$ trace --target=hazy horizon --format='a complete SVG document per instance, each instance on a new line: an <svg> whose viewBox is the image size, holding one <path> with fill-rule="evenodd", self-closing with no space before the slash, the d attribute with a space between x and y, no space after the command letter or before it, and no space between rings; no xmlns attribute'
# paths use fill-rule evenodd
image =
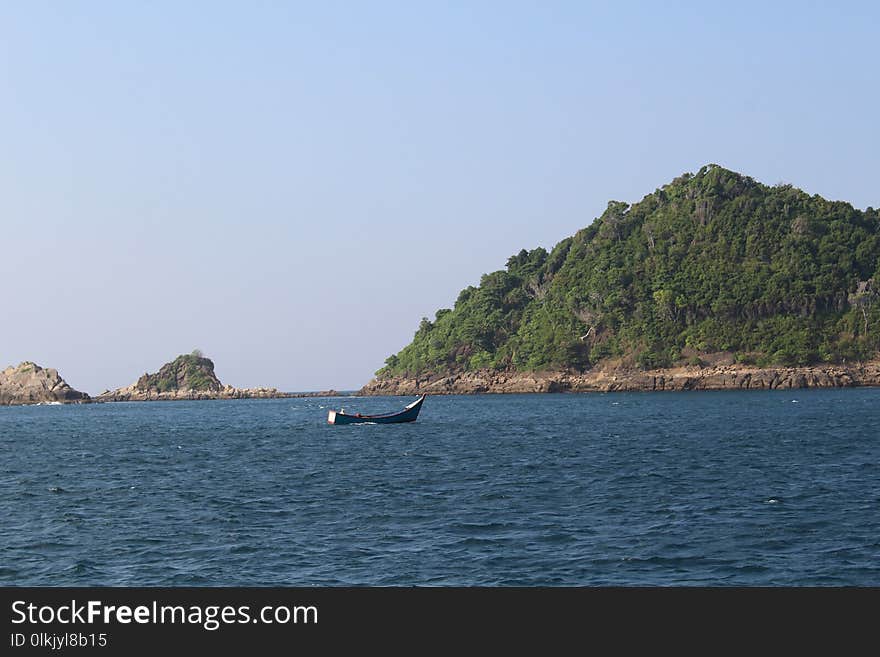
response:
<svg viewBox="0 0 880 657"><path fill-rule="evenodd" d="M0 326L0 369L26 360L57 369L71 386L94 395L135 381L180 354L199 348L214 361L220 381L239 387L270 386L286 391L357 389L412 338L421 317L453 304L459 292L523 248L550 247L600 216L609 199L635 202L680 175L713 162L771 185L781 182L861 208L878 207L880 70L874 35L880 8L869 2L810 7L801 3L741 3L734 14L706 4L589 3L442 5L323 3L319 6L213 3L131 5L37 2L0 6L0 219L6 316Z"/></svg>

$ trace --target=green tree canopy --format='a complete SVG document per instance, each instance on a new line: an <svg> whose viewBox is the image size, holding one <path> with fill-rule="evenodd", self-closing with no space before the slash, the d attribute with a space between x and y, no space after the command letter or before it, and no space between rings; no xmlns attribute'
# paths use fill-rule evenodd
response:
<svg viewBox="0 0 880 657"><path fill-rule="evenodd" d="M845 202L832 202L784 184L771 187L715 165L706 165L696 175L685 174L632 205L612 200L603 215L547 253L546 249L523 250L508 259L506 269L483 275L479 286L462 290L453 309L439 310L433 322L424 318L412 343L387 360L379 375L438 374L485 368L527 370L585 370L609 358L648 367L663 367L690 361L705 353L727 352L742 360L762 364L805 364L870 358L880 349L880 213L871 208L861 212Z"/></svg>

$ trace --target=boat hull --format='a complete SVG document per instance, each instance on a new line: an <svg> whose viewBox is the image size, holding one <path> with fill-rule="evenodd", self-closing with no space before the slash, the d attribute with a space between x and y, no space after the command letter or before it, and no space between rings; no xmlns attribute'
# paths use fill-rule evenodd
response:
<svg viewBox="0 0 880 657"><path fill-rule="evenodd" d="M373 424L385 424L414 422L418 417L425 396L423 395L420 399L410 405L401 412L383 415L355 415L347 414L341 411L330 410L328 414L328 423L335 425L360 424L372 423Z"/></svg>

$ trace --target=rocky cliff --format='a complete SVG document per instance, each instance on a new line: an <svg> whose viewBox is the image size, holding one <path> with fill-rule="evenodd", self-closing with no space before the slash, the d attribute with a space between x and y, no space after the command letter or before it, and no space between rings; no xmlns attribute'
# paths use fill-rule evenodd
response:
<svg viewBox="0 0 880 657"><path fill-rule="evenodd" d="M763 368L735 365L723 365L707 368L691 366L654 370L612 369L593 370L580 374L561 372L534 373L502 372L483 370L444 376L427 376L422 378L382 377L374 379L359 391L360 395L395 395L501 393L574 392L717 390L725 390L852 387L857 386L880 386L880 361L850 366L830 366Z"/></svg>
<svg viewBox="0 0 880 657"><path fill-rule="evenodd" d="M62 379L56 370L52 368L44 368L32 362L27 361L15 366L11 366L0 372L0 405L30 404L59 402L64 403L77 403L89 401L89 395L74 389Z"/></svg>
<svg viewBox="0 0 880 657"><path fill-rule="evenodd" d="M274 388L255 388L241 389L221 383L214 371L214 362L195 351L191 354L179 356L172 361L162 366L157 373L152 374L146 373L131 385L111 391L109 390L96 397L95 401L105 402L122 401L178 400L267 398L288 397L288 393L283 393Z"/></svg>

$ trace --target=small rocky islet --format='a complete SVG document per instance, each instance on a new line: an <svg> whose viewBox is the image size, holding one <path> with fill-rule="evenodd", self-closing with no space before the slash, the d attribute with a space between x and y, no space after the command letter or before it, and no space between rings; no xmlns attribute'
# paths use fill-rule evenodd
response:
<svg viewBox="0 0 880 657"><path fill-rule="evenodd" d="M112 390L107 390L96 397L94 401L144 401L216 399L245 399L286 397L289 393L281 393L275 388L238 388L222 383L215 374L213 361L197 352L191 354L178 356L172 361L165 364L154 374L145 373L135 382L128 386Z"/></svg>
<svg viewBox="0 0 880 657"><path fill-rule="evenodd" d="M0 405L15 405L49 403L81 403L90 401L89 395L74 389L62 379L57 370L53 368L44 368L31 361L25 361L16 366L9 366L0 373Z"/></svg>

